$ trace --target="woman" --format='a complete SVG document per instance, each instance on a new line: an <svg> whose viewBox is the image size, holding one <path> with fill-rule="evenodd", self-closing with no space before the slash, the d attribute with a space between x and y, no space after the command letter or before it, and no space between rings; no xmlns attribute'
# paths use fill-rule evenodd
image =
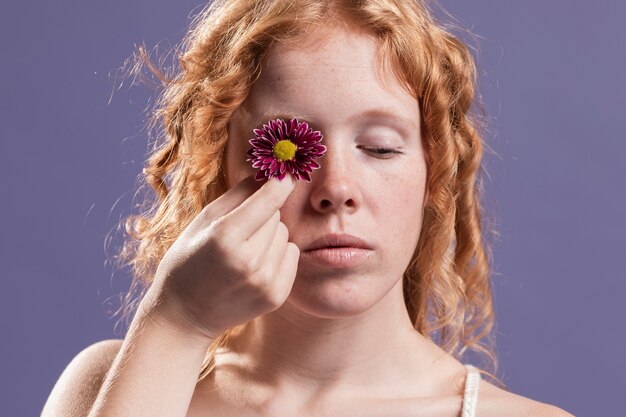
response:
<svg viewBox="0 0 626 417"><path fill-rule="evenodd" d="M436 24L420 1L277 1L231 0L215 2L199 15L185 41L179 75L168 80L156 114L164 128L164 143L155 151L143 173L159 196L153 208L127 222L131 240L119 258L134 267L135 283L146 288L125 340L98 343L78 355L51 395L43 415L136 416L459 416L568 416L565 411L508 392L480 378L479 369L459 360L466 351L473 351L496 363L489 341L493 320L487 257L481 233L478 172L482 154L481 138L469 111L474 99L475 64L465 45ZM254 134L280 123L305 123L322 135L325 150L308 182L291 175L259 181L250 148Z"/></svg>

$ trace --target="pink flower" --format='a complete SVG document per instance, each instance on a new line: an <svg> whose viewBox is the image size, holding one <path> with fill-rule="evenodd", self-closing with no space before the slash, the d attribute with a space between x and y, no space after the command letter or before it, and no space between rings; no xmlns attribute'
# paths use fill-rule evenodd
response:
<svg viewBox="0 0 626 417"><path fill-rule="evenodd" d="M321 166L314 160L320 157L326 152L327 148L320 143L323 138L321 132L312 130L306 122L299 122L295 117L288 122L281 119L271 120L260 129L254 129L255 138L248 140L252 146L247 153L247 161L252 161L252 167L260 170L254 179L261 180L276 177L281 181L286 175L288 171L297 179L303 179L309 183L311 180L309 173Z"/></svg>

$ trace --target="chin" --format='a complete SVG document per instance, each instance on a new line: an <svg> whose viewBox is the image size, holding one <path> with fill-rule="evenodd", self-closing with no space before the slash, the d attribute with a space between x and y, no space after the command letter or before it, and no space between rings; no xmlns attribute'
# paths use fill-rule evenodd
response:
<svg viewBox="0 0 626 417"><path fill-rule="evenodd" d="M321 318L336 319L356 316L368 310L383 298L389 292L389 285L383 286L381 280L369 275L350 276L353 274L336 275L320 274L313 276L304 276L299 273L295 280L292 290L285 303L291 308L295 308L309 315ZM389 283L392 287L395 283Z"/></svg>

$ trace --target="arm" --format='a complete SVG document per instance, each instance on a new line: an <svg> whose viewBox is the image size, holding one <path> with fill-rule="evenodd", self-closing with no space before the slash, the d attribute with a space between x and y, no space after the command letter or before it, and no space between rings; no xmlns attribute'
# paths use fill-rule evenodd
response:
<svg viewBox="0 0 626 417"><path fill-rule="evenodd" d="M183 335L177 328L148 314L140 307L132 323L125 340L108 340L93 344L79 353L69 364L55 385L43 409L41 417L138 417L151 416L168 417L185 416L195 387L198 374L206 352L212 340L208 339L200 340Z"/></svg>
<svg viewBox="0 0 626 417"><path fill-rule="evenodd" d="M182 417L186 415L196 384L198 375L207 350L213 340L189 337L176 327L172 326L150 314L140 307L125 340L104 381L88 417Z"/></svg>
<svg viewBox="0 0 626 417"><path fill-rule="evenodd" d="M280 209L295 186L295 180L289 175L285 181L271 180L259 186L250 175L202 209L171 246L161 260L149 290L143 298L125 339L107 372L94 400L79 391L86 382L69 374L60 384L66 388L63 400L51 400L42 417L184 417L187 413L197 382L197 378L208 349L221 333L280 307L289 295L295 279L300 251L296 245L288 241L288 228L280 220ZM72 411L77 403L86 404L82 411Z"/></svg>

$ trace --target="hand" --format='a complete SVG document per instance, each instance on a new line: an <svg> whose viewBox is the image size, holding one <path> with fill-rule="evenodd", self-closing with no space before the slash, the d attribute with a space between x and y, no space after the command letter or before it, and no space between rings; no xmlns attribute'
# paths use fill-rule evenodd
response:
<svg viewBox="0 0 626 417"><path fill-rule="evenodd" d="M158 266L154 281L142 302L150 313L175 326L188 335L214 339L228 329L247 322L280 307L289 295L295 279L300 252L298 247L288 240L289 235L287 227L280 220L280 209L295 186L295 181L289 173L282 182L274 178L266 182L259 188L252 176L246 178L203 209L186 228L165 254Z"/></svg>

